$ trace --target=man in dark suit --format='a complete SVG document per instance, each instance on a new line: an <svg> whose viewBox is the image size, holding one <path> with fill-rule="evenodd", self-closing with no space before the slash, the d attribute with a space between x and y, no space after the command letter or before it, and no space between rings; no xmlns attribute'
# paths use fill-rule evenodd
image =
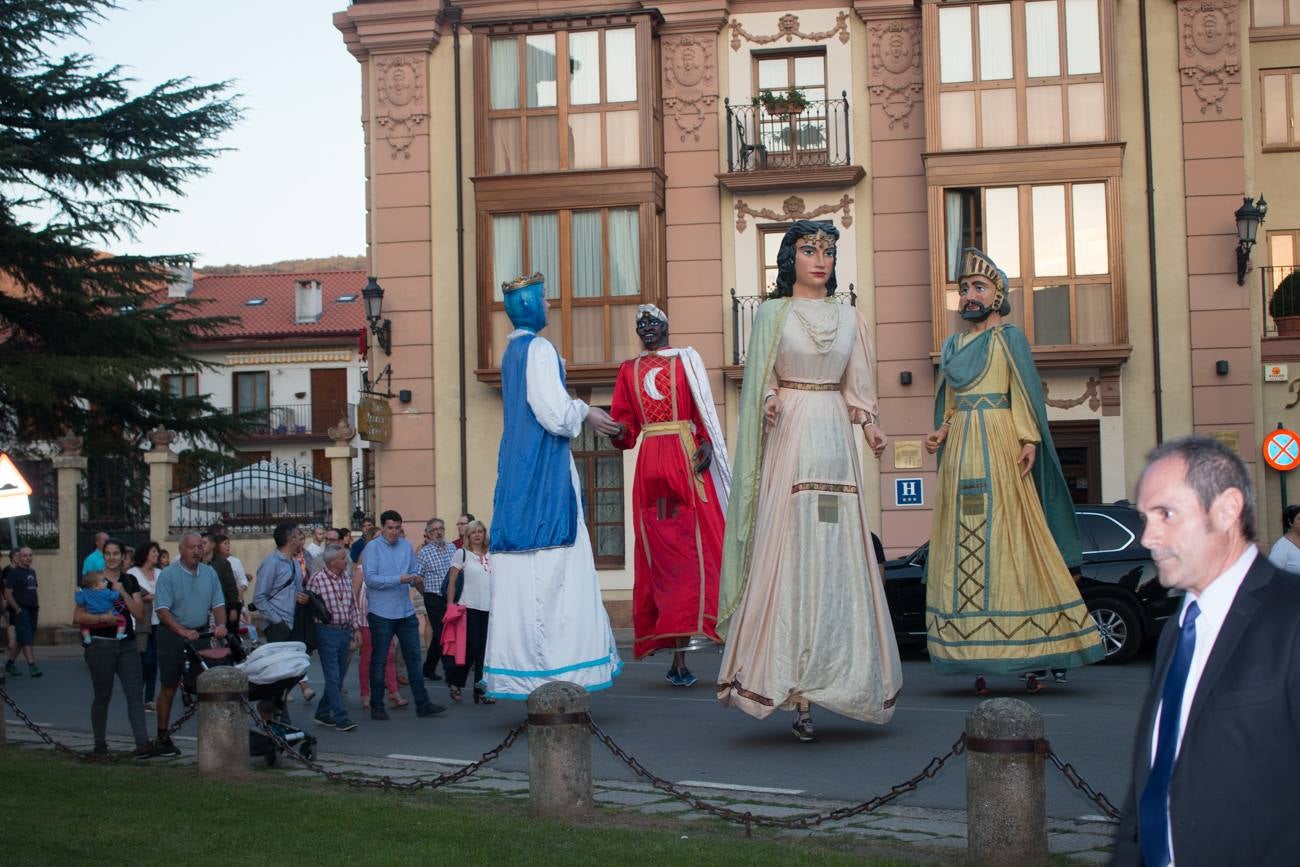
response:
<svg viewBox="0 0 1300 867"><path fill-rule="evenodd" d="M1183 609L1161 634L1151 687L1138 724L1133 779L1117 834L1113 865L1199 866L1300 864L1300 580L1273 567L1255 546L1255 497L1250 472L1237 453L1211 438L1191 436L1165 443L1152 452L1138 484L1137 507L1146 522L1142 543L1151 550L1163 586L1185 590Z"/></svg>

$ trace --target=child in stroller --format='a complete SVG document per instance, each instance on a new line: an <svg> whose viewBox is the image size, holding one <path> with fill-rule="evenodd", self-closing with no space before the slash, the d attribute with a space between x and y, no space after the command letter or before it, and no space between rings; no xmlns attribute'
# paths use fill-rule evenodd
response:
<svg viewBox="0 0 1300 867"><path fill-rule="evenodd" d="M196 642L187 642L184 649L185 657L181 683L182 693L187 705L197 697L197 680L200 673L214 666L234 664L249 677L248 695L249 701L256 701L259 715L281 740L295 747L301 756L309 760L315 757L317 741L315 737L288 723L283 711L286 696L302 677L311 663L304 645L298 641L264 645L247 654L237 635L228 635L223 646L213 646L212 633L203 631ZM261 756L268 766L275 766L283 748L259 727L250 724L250 756Z"/></svg>

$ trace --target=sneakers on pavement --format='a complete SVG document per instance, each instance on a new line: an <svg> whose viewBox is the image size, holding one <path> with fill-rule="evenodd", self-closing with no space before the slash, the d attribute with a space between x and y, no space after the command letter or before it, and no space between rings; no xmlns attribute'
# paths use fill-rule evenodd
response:
<svg viewBox="0 0 1300 867"><path fill-rule="evenodd" d="M689 687L697 684L697 679L685 666L678 670L675 685L683 687Z"/></svg>
<svg viewBox="0 0 1300 867"><path fill-rule="evenodd" d="M314 722L318 725L326 727L333 728L337 725L334 720L320 717L314 717Z"/></svg>
<svg viewBox="0 0 1300 867"><path fill-rule="evenodd" d="M357 724L349 719L344 720L335 723L334 726L339 732L346 732L351 731L357 728Z"/></svg>
<svg viewBox="0 0 1300 867"><path fill-rule="evenodd" d="M9 676L21 676L21 672L17 668L13 661L9 661L5 663L5 673Z"/></svg>
<svg viewBox="0 0 1300 867"><path fill-rule="evenodd" d="M1063 669L1062 671L1053 671L1053 681L1057 684L1067 684L1067 677L1066 673Z"/></svg>
<svg viewBox="0 0 1300 867"><path fill-rule="evenodd" d="M381 705L377 707L371 707L370 713L372 720L381 721L388 721L390 718L387 712Z"/></svg>
<svg viewBox="0 0 1300 867"><path fill-rule="evenodd" d="M35 664L31 664L29 667L29 675L34 678L41 677L42 673L39 667Z"/></svg>
<svg viewBox="0 0 1300 867"><path fill-rule="evenodd" d="M427 702L418 706L416 714L420 717L431 717L442 713L447 709L443 706L432 702Z"/></svg>
<svg viewBox="0 0 1300 867"><path fill-rule="evenodd" d="M670 684L675 686L679 685L678 681L679 675L679 670L674 666L669 669L670 670L666 673L665 678Z"/></svg>
<svg viewBox="0 0 1300 867"><path fill-rule="evenodd" d="M798 715L792 726L792 732L798 740L805 743L817 741L814 727L810 716Z"/></svg>
<svg viewBox="0 0 1300 867"><path fill-rule="evenodd" d="M158 757L173 757L181 755L181 751L175 745L170 737L164 737L156 740L151 751L151 755Z"/></svg>

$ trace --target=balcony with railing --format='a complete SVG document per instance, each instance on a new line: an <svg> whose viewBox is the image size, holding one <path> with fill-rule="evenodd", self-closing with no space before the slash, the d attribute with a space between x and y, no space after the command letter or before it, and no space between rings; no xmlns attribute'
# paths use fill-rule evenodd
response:
<svg viewBox="0 0 1300 867"><path fill-rule="evenodd" d="M1300 359L1300 266L1266 266L1258 268L1263 327L1261 357L1264 362L1294 360Z"/></svg>
<svg viewBox="0 0 1300 867"><path fill-rule="evenodd" d="M793 186L805 188L851 186L865 175L863 168L852 164L850 140L850 108L846 92L842 91L840 99L810 100L797 110L785 111L775 110L757 102L749 105L732 104L729 98L724 101L727 125L727 173L719 176L721 183L730 190L751 192L777 190Z"/></svg>
<svg viewBox="0 0 1300 867"><path fill-rule="evenodd" d="M252 441L329 440L328 430L337 425L342 418L346 418L351 426L356 426L356 404L328 402L320 402L271 406L251 409L236 408L236 412L244 416L250 423L243 433L243 438Z"/></svg>
<svg viewBox="0 0 1300 867"><path fill-rule="evenodd" d="M733 287L730 291L732 315L732 340L731 367L724 372L734 379L738 379L742 377L750 337L755 316L760 304L768 298L764 295L756 296L739 296ZM832 300L837 303L855 306L857 298L854 284L849 284L847 291L839 291L832 296Z"/></svg>

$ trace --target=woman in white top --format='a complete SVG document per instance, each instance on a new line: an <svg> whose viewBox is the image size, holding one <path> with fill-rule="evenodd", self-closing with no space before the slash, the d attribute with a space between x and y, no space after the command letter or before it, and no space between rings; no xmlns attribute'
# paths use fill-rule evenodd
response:
<svg viewBox="0 0 1300 867"><path fill-rule="evenodd" d="M1275 567L1285 571L1300 574L1300 505L1289 505L1283 511L1283 527L1284 533L1274 544L1269 555L1269 559Z"/></svg>
<svg viewBox="0 0 1300 867"><path fill-rule="evenodd" d="M466 652L464 665L456 665L453 657L443 657L450 697L454 701L460 701L470 668L474 668L475 678L473 697L475 703L494 704L495 700L486 696L482 682L490 608L492 568L488 551L488 531L481 521L475 520L466 525L463 547L454 555L448 576L446 589L448 604L456 603L466 607Z"/></svg>
<svg viewBox="0 0 1300 867"><path fill-rule="evenodd" d="M160 571L158 563L161 547L156 541L151 541L134 552L132 567L126 573L135 577L141 588L141 597L145 607L145 616L135 620L134 627L141 659L145 709L153 712L157 675L157 648L153 625L157 622L152 607L158 575Z"/></svg>

